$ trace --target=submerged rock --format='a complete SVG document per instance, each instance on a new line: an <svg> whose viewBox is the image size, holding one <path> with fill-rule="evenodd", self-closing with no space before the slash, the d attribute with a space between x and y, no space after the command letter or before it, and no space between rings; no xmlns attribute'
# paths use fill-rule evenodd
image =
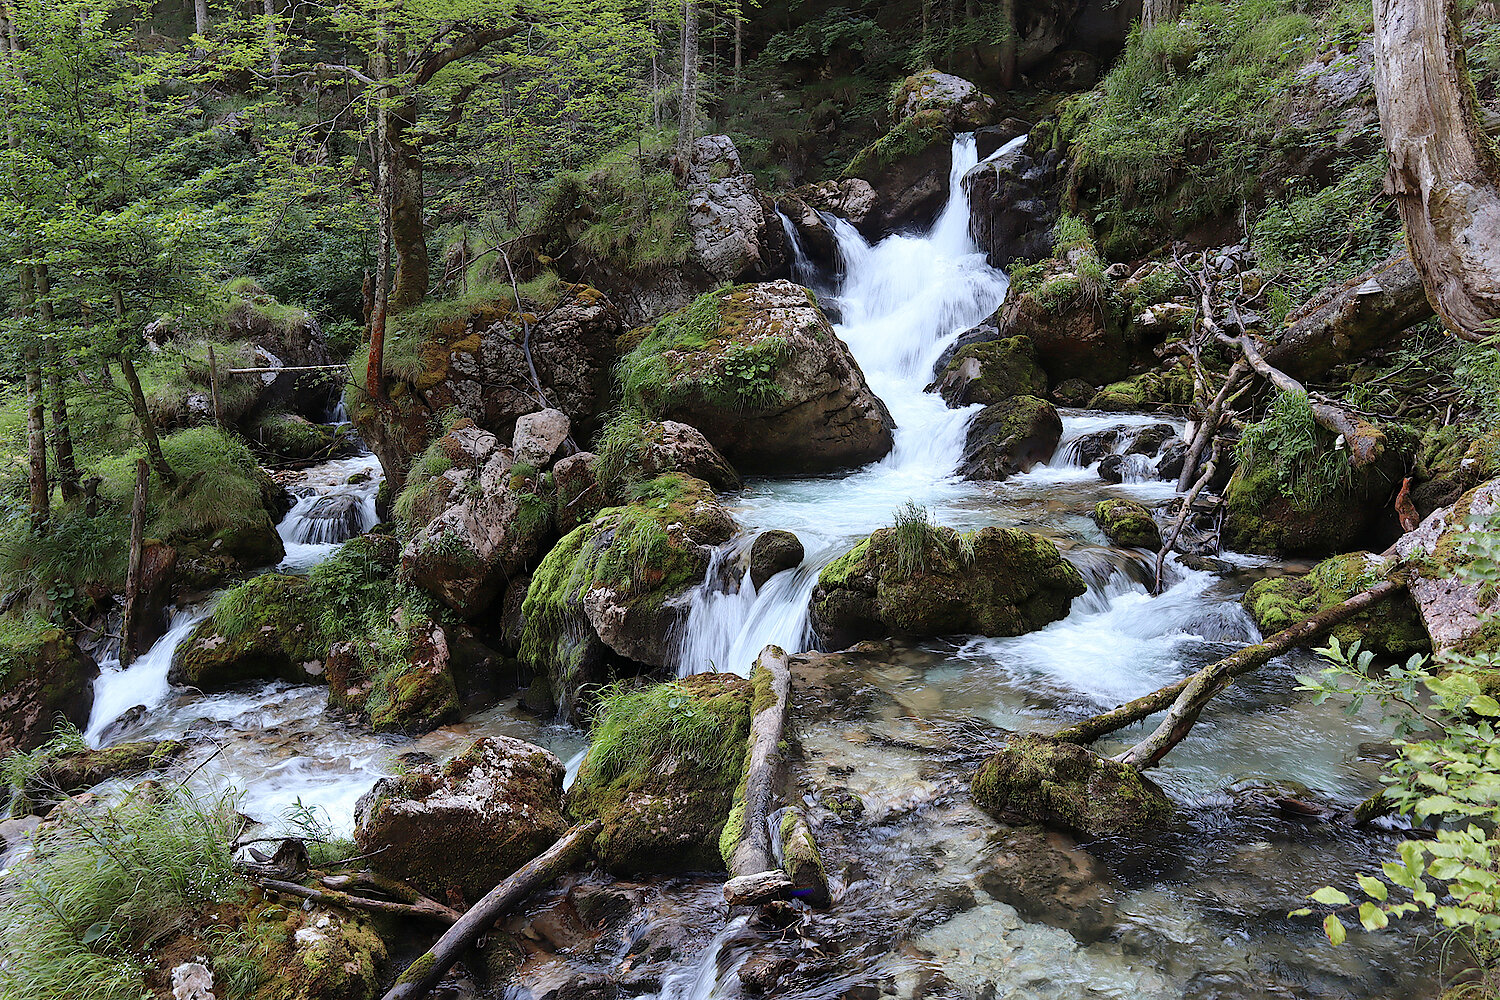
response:
<svg viewBox="0 0 1500 1000"><path fill-rule="evenodd" d="M842 648L860 639L896 634L1013 636L1033 631L1067 615L1073 599L1086 591L1081 573L1062 557L1053 542L1019 529L988 527L965 534L923 523L919 529L908 525L881 529L824 569L811 597L811 625L828 648Z"/></svg>
<svg viewBox="0 0 1500 1000"><path fill-rule="evenodd" d="M1110 542L1120 546L1160 550L1162 541L1160 530L1150 510L1143 505L1131 500L1120 498L1112 498L1098 503L1093 510L1093 518Z"/></svg>
<svg viewBox="0 0 1500 1000"><path fill-rule="evenodd" d="M533 745L503 736L484 737L442 765L420 765L397 777L383 779L357 803L355 839L362 853L372 853L370 864L382 873L408 880L440 901L451 888L471 903L554 843L568 827L561 811L564 766L553 754Z"/></svg>
<svg viewBox="0 0 1500 1000"><path fill-rule="evenodd" d="M719 839L729 818L736 788L742 779L749 734L752 685L736 675L704 673L642 690L622 692L605 702L596 722L591 745L568 797L568 809L579 821L597 818L604 824L593 850L605 867L616 874L723 870Z"/></svg>
<svg viewBox="0 0 1500 1000"><path fill-rule="evenodd" d="M704 482L674 474L660 477L640 488L631 504L604 509L594 520L573 530L559 541L536 568L522 608L521 661L548 679L548 690L567 716L574 714L582 687L610 680L610 667L666 667L674 653L673 631L687 613L681 596L704 578L709 562L709 547L723 544L736 532L733 520Z"/></svg>
<svg viewBox="0 0 1500 1000"><path fill-rule="evenodd" d="M620 365L626 393L659 419L681 421L697 428L739 470L782 474L823 472L866 463L884 456L893 445L893 422L883 403L871 392L854 357L836 335L809 290L786 280L713 291L657 323Z"/></svg>
<svg viewBox="0 0 1500 1000"><path fill-rule="evenodd" d="M279 574L268 574L256 577L224 595L214 613L198 625L174 653L167 679L172 683L214 692L250 680L282 679L295 683L323 683L326 649L316 622L317 609L309 604L307 579Z"/></svg>
<svg viewBox="0 0 1500 1000"><path fill-rule="evenodd" d="M60 629L38 623L34 629L22 634L16 629L10 644L0 655L0 758L15 751L31 751L51 739L59 717L80 728L87 726L94 696L93 683L99 672L97 662L79 648L75 640Z"/></svg>
<svg viewBox="0 0 1500 1000"><path fill-rule="evenodd" d="M1241 603L1264 635L1270 635L1337 604L1381 581L1393 568L1388 561L1365 551L1334 556L1319 563L1306 575L1263 579L1250 586ZM1328 633L1346 647L1359 640L1363 647L1379 654L1402 657L1431 648L1422 621L1409 593L1402 592L1340 624Z"/></svg>
<svg viewBox="0 0 1500 1000"><path fill-rule="evenodd" d="M750 574L753 585L758 589L777 573L800 565L805 555L803 544L792 532L774 529L760 533L752 544L750 556Z"/></svg>
<svg viewBox="0 0 1500 1000"><path fill-rule="evenodd" d="M981 887L993 898L1014 907L1022 919L1060 927L1085 946L1109 937L1119 922L1113 897L1116 889L1108 871L1090 854L1078 846L1067 834L1027 825L1001 833L994 854L980 876Z"/></svg>
<svg viewBox="0 0 1500 1000"><path fill-rule="evenodd" d="M1136 768L1103 758L1082 746L1034 736L1017 735L983 765L973 779L972 791L976 804L1001 820L1020 819L1091 837L1120 833L1135 833L1163 826L1174 810L1166 795Z"/></svg>
<svg viewBox="0 0 1500 1000"><path fill-rule="evenodd" d="M1056 450L1062 434L1061 418L1051 403L1033 396L1021 395L987 406L972 419L968 427L961 473L968 479L998 481L1048 461Z"/></svg>

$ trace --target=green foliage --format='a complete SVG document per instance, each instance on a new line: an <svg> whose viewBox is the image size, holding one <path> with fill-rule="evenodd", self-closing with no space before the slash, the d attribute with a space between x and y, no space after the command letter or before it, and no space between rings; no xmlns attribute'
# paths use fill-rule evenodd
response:
<svg viewBox="0 0 1500 1000"><path fill-rule="evenodd" d="M1279 493L1304 509L1311 507L1351 481L1352 470L1346 449L1332 446L1316 423L1306 392L1282 392L1272 401L1263 419L1246 427L1237 446L1237 459L1242 468L1259 472L1269 471L1271 479Z"/></svg>
<svg viewBox="0 0 1500 1000"><path fill-rule="evenodd" d="M951 528L934 524L926 508L909 499L896 513L890 537L896 560L896 568L900 577L909 578L929 572L933 567L929 561L935 557L945 562L956 561L958 565L972 564L974 557L974 539L972 534L966 535L955 531Z"/></svg>
<svg viewBox="0 0 1500 1000"><path fill-rule="evenodd" d="M601 693L590 740L589 766L595 780L605 784L651 760L674 757L700 767L716 768L721 763L722 721L719 715L706 709L695 694L675 681L643 688L612 685Z"/></svg>
<svg viewBox="0 0 1500 1000"><path fill-rule="evenodd" d="M0 759L0 789L21 790L39 773L46 764L65 755L84 752L90 749L77 727L65 720L59 720L54 736L44 744L29 752L15 751Z"/></svg>
<svg viewBox="0 0 1500 1000"><path fill-rule="evenodd" d="M18 591L42 598L48 607L79 610L87 603L86 593L90 585L101 585L113 591L123 588L128 552L128 518L123 508L111 507L90 518L80 507L58 509L47 534L35 534L26 519L12 519L0 532L0 584L6 591Z"/></svg>
<svg viewBox="0 0 1500 1000"><path fill-rule="evenodd" d="M454 466L453 460L442 447L442 435L433 440L413 462L405 483L393 505L392 511L404 534L412 534L425 522L424 502L429 491L442 488L437 482L438 478Z"/></svg>
<svg viewBox="0 0 1500 1000"><path fill-rule="evenodd" d="M144 994L149 946L196 918L207 907L241 897L242 881L232 870L230 844L242 821L229 797L198 800L185 791L142 787L110 809L82 806L64 809L56 826L38 833L34 851L14 865L4 886L0 922L0 997L33 1000L138 1000Z"/></svg>

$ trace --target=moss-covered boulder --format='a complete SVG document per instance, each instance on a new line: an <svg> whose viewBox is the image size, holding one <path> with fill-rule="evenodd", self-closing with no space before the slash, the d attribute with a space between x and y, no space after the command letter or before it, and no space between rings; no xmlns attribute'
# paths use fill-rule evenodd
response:
<svg viewBox="0 0 1500 1000"><path fill-rule="evenodd" d="M51 757L39 764L25 780L23 791L28 811L41 814L60 798L81 793L107 780L129 778L166 767L185 749L185 744L174 740L148 740L122 743L98 750L76 750Z"/></svg>
<svg viewBox="0 0 1500 1000"><path fill-rule="evenodd" d="M933 389L952 407L961 407L977 403L991 405L1018 396L1042 397L1047 393L1047 377L1037 361L1035 350L1028 337L1018 336L968 344L955 351Z"/></svg>
<svg viewBox="0 0 1500 1000"><path fill-rule="evenodd" d="M640 447L635 463L642 474L652 477L675 472L701 480L718 490L734 490L743 485L740 476L729 462L697 428L674 420L642 422Z"/></svg>
<svg viewBox="0 0 1500 1000"><path fill-rule="evenodd" d="M254 991L242 994L252 1000L374 1000L386 971L389 951L373 919L358 912L317 905L291 906L257 898L246 907L239 935L227 936L219 926L200 936L208 949L228 944L232 949L223 957L232 957L236 968L243 968L247 958L255 964ZM213 962L222 982L223 964ZM238 946L244 940L250 947Z"/></svg>
<svg viewBox="0 0 1500 1000"><path fill-rule="evenodd" d="M510 579L531 565L552 533L554 507L540 471L516 460L511 449L499 447L495 437L464 420L431 446L439 460L430 467L449 466L437 475L421 476L429 462L420 463L396 504L405 529L414 533L401 554L404 576L464 617L471 619L487 611Z"/></svg>
<svg viewBox="0 0 1500 1000"><path fill-rule="evenodd" d="M988 527L966 534L911 519L893 528L880 529L823 570L811 598L811 625L826 648L843 648L859 640L896 634L1013 636L1031 632L1067 615L1073 599L1086 591L1082 577L1049 540L1019 529Z"/></svg>
<svg viewBox="0 0 1500 1000"><path fill-rule="evenodd" d="M604 867L618 874L723 870L718 844L743 775L751 715L752 687L748 681L730 674L697 674L676 682L614 693L602 702L588 751L568 798L568 809L577 820L599 819L604 826L593 848Z"/></svg>
<svg viewBox="0 0 1500 1000"><path fill-rule="evenodd" d="M1122 498L1113 498L1097 503L1092 515L1095 522L1111 542L1120 546L1160 550L1162 541L1159 528L1150 510L1140 503Z"/></svg>
<svg viewBox="0 0 1500 1000"><path fill-rule="evenodd" d="M349 426L315 423L295 414L277 412L264 415L248 431L247 438L254 449L271 461L320 461L356 454L360 446L357 436Z"/></svg>
<svg viewBox="0 0 1500 1000"><path fill-rule="evenodd" d="M1393 567L1388 560L1364 551L1335 556L1318 563L1308 574L1261 579L1252 585L1241 602L1263 634L1269 635L1282 630L1371 587L1385 577ZM1399 657L1430 650L1430 643L1415 605L1408 592L1402 592L1343 622L1328 634L1346 646L1359 640L1364 648L1380 654Z"/></svg>
<svg viewBox="0 0 1500 1000"><path fill-rule="evenodd" d="M439 624L425 621L422 628L410 628L399 657L370 642L348 641L332 644L327 655L325 672L329 686L329 708L366 720L374 731L419 735L459 720L463 713L452 668L453 657L447 631Z"/></svg>
<svg viewBox="0 0 1500 1000"><path fill-rule="evenodd" d="M568 827L561 811L564 767L554 755L532 744L502 736L484 737L444 764L418 766L397 777L382 779L357 804L355 840L362 852L372 854L371 864L380 872L409 881L440 900L454 889L470 904L551 845Z"/></svg>
<svg viewBox="0 0 1500 1000"><path fill-rule="evenodd" d="M930 69L909 76L899 84L891 100L892 117L899 122L925 111L936 110L943 115L949 127L956 131L968 132L993 123L999 116L998 104L971 82L952 74Z"/></svg>
<svg viewBox="0 0 1500 1000"><path fill-rule="evenodd" d="M1500 619L1495 583L1460 573L1468 559L1464 552L1477 532L1493 530L1500 512L1500 479L1493 479L1464 493L1451 507L1432 513L1416 530L1406 534L1397 542L1397 553L1406 563L1409 589L1434 650L1452 650L1461 654L1500 654Z"/></svg>
<svg viewBox="0 0 1500 1000"><path fill-rule="evenodd" d="M11 615L0 619L0 758L14 751L31 751L51 739L59 717L82 729L87 725L93 702L93 681L100 671L94 660L79 648L73 638L59 628L35 619Z"/></svg>
<svg viewBox="0 0 1500 1000"><path fill-rule="evenodd" d="M1138 346L1124 324L1124 306L1102 269L1102 263L1095 254L1074 252L1075 261L1051 260L1037 266L1038 272L1017 283L990 321L1004 338L1027 336L1035 348L1039 363L1053 385L1074 377L1088 379L1092 384L1126 377L1135 361Z"/></svg>
<svg viewBox="0 0 1500 1000"><path fill-rule="evenodd" d="M1062 435L1061 418L1052 404L1034 396L1023 395L1011 397L987 406L973 417L968 427L961 473L968 479L998 481L1048 461L1055 451Z"/></svg>
<svg viewBox="0 0 1500 1000"><path fill-rule="evenodd" d="M680 421L697 428L738 469L745 472L815 473L864 464L884 456L892 448L894 424L883 403L871 392L854 357L838 338L809 290L785 280L723 289L703 295L690 306L659 321L620 363L625 398L659 419Z"/></svg>
<svg viewBox="0 0 1500 1000"><path fill-rule="evenodd" d="M630 504L604 509L595 519L564 536L537 566L522 607L521 662L549 679L549 689L566 716L574 713L582 687L608 681L611 668L666 667L675 653L671 635L687 613L679 597L703 580L709 561L709 547L725 543L735 532L734 522L706 483L675 474L662 476L639 488Z"/></svg>
<svg viewBox="0 0 1500 1000"><path fill-rule="evenodd" d="M1011 822L1018 819L1090 837L1134 833L1161 828L1172 815L1173 806L1163 791L1134 767L1108 760L1081 746L1034 736L1013 736L1003 748L982 765L971 783L975 804L1002 821Z"/></svg>
<svg viewBox="0 0 1500 1000"><path fill-rule="evenodd" d="M953 129L944 108L929 107L913 113L897 122L887 133L857 153L843 172L843 179L861 179L868 182L875 195L872 206L857 226L867 239L874 241L900 229L926 227L937 217L948 197Z"/></svg>
<svg viewBox="0 0 1500 1000"><path fill-rule="evenodd" d="M1159 372L1147 372L1104 386L1088 402L1088 409L1112 411L1146 411L1155 412L1179 410L1192 403L1194 387L1191 372L1185 367L1178 366Z"/></svg>
<svg viewBox="0 0 1500 1000"><path fill-rule="evenodd" d="M295 683L323 683L327 648L316 620L318 609L309 602L307 579L271 573L256 577L222 595L213 613L196 627L174 654L168 677L170 683L213 691L251 680L283 679Z"/></svg>

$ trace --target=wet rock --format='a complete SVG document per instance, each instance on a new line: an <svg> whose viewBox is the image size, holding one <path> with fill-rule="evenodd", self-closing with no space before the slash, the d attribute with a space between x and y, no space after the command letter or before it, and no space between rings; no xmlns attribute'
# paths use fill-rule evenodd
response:
<svg viewBox="0 0 1500 1000"><path fill-rule="evenodd" d="M822 642L832 648L842 648L861 638L898 634L1018 636L1066 616L1073 598L1086 591L1079 571L1062 558L1053 542L1018 529L988 527L962 535L949 528L924 524L881 529L823 570L811 599L811 624Z"/></svg>
<svg viewBox="0 0 1500 1000"><path fill-rule="evenodd" d="M976 804L1001 820L1018 818L1048 827L1091 837L1161 828L1174 810L1164 792L1135 768L1103 758L1084 747L1033 736L1015 736L980 768L973 780L972 791Z"/></svg>
<svg viewBox="0 0 1500 1000"><path fill-rule="evenodd" d="M932 110L940 112L949 128L956 132L971 132L980 127L989 125L997 118L997 103L971 82L954 75L934 70L927 70L908 77L899 85L891 101L893 116L898 123L906 120L921 112Z"/></svg>
<svg viewBox="0 0 1500 1000"><path fill-rule="evenodd" d="M1154 551L1161 549L1161 537L1159 528L1150 510L1137 502L1121 498L1114 498L1098 502L1092 515L1095 522L1113 544L1124 547L1144 548Z"/></svg>
<svg viewBox="0 0 1500 1000"><path fill-rule="evenodd" d="M1434 649L1476 654L1492 653L1500 648L1500 628L1493 609L1493 584L1478 578L1463 578L1457 570L1464 562L1465 542L1477 532L1487 530L1500 506L1500 480L1491 480L1467 492L1450 508L1436 511L1423 521L1417 530L1406 534L1398 541L1397 554L1406 561L1410 571L1408 587Z"/></svg>
<svg viewBox="0 0 1500 1000"><path fill-rule="evenodd" d="M299 462L317 460L322 461L356 454L360 446L357 437L348 426L314 423L298 415L285 413L272 413L263 417L252 426L247 435L248 441L258 453L273 461Z"/></svg>
<svg viewBox="0 0 1500 1000"><path fill-rule="evenodd" d="M1028 132L1029 127L1027 123L1017 118L1004 118L996 124L973 129L976 143L976 153L980 161L988 159L1005 145Z"/></svg>
<svg viewBox="0 0 1500 1000"><path fill-rule="evenodd" d="M791 193L815 213L822 211L844 219L860 228L876 205L877 194L869 182L857 177L848 177L804 185ZM836 256L836 242L830 231L828 251L830 263ZM817 242L809 239L806 231L801 232L810 249ZM797 223L799 219L794 214L792 222Z"/></svg>
<svg viewBox="0 0 1500 1000"><path fill-rule="evenodd" d="M932 388L952 407L962 407L976 403L995 404L1016 396L1043 396L1047 388L1047 377L1037 362L1034 348L1025 336L967 344L954 352L943 373Z"/></svg>
<svg viewBox="0 0 1500 1000"><path fill-rule="evenodd" d="M450 413L471 419L477 426L503 440L510 441L518 418L537 410L536 392L525 375L529 370L522 344L526 330L508 295L498 300L475 303L469 311L435 324L419 345L423 369L411 379L390 375L388 382L389 406L380 407L356 392L348 400L350 415L362 437L379 458L391 491L399 494L414 457L429 444L440 415ZM620 310L599 291L586 285L569 286L558 305L539 316L530 315L530 349L537 373L549 399L570 419L573 433L581 439L594 432L611 401L613 365L617 359L616 339L623 328Z"/></svg>
<svg viewBox="0 0 1500 1000"><path fill-rule="evenodd" d="M1087 945L1110 937L1118 922L1114 899L1115 887L1107 869L1065 834L1034 826L1006 830L998 839L996 851L979 878L981 887L992 897L1015 908L1022 919L1058 927L1073 935L1082 944Z"/></svg>
<svg viewBox="0 0 1500 1000"><path fill-rule="evenodd" d="M521 416L517 420L513 434L512 447L516 461L538 469L546 468L570 434L571 426L568 416L559 410L549 408Z"/></svg>
<svg viewBox="0 0 1500 1000"><path fill-rule="evenodd" d="M1170 482L1175 482L1180 476L1184 468L1189 447L1188 443L1180 439L1175 439L1167 442L1162 449L1156 464L1157 477Z"/></svg>
<svg viewBox="0 0 1500 1000"><path fill-rule="evenodd" d="M160 740L122 743L99 750L85 750L63 754L47 760L27 780L23 791L29 811L37 813L44 812L61 797L78 794L110 779L135 777L146 772L164 768L186 749L180 741Z"/></svg>
<svg viewBox="0 0 1500 1000"><path fill-rule="evenodd" d="M1153 424L1136 431L1126 450L1126 454L1150 456L1156 455L1167 442L1177 439L1176 429L1168 424Z"/></svg>
<svg viewBox="0 0 1500 1000"><path fill-rule="evenodd" d="M412 521L419 526L402 553L402 568L408 579L466 618L474 618L487 610L512 576L518 575L537 558L552 529L551 508L536 465L513 460L511 449L493 447L485 454L473 456L469 467L456 466L423 485ZM517 438L532 448L533 457L545 450L559 428L566 434L565 417L563 425L554 424L539 438L528 424L518 423ZM430 510L439 511L424 523L422 517ZM473 432L473 427L459 427L456 432ZM461 443L452 450L463 451Z"/></svg>
<svg viewBox="0 0 1500 1000"><path fill-rule="evenodd" d="M806 255L818 267L831 269L837 261L837 238L829 224L816 208L797 192L782 195L777 201L777 209L788 219L796 233Z"/></svg>
<svg viewBox="0 0 1500 1000"><path fill-rule="evenodd" d="M98 664L79 648L73 638L58 628L39 625L34 630L18 635L0 661L0 758L14 751L31 751L49 740L60 716L79 728L87 726L94 696L93 683L99 672Z"/></svg>
<svg viewBox="0 0 1500 1000"><path fill-rule="evenodd" d="M326 647L316 621L317 609L309 603L307 578L273 574L256 577L222 596L216 611L197 626L174 653L167 679L173 684L214 692L250 680L284 679L293 683L324 683Z"/></svg>
<svg viewBox="0 0 1500 1000"><path fill-rule="evenodd" d="M860 178L867 182L875 194L874 203L856 227L872 242L901 229L926 228L937 216L949 196L949 174L953 133L944 109L929 108L914 113L898 122L882 137L856 154L844 172L844 179Z"/></svg>
<svg viewBox="0 0 1500 1000"><path fill-rule="evenodd" d="M1102 381L1126 377L1134 361L1138 345L1128 337L1123 320L1123 306L1110 281L1090 269L1089 262L1098 260L1084 250L1073 250L1069 255L1080 259L1077 264L1059 260L1049 261L1047 269L1024 289L1015 286L990 321L1003 337L1028 336L1037 352L1038 361L1052 384L1074 378Z"/></svg>
<svg viewBox="0 0 1500 1000"><path fill-rule="evenodd" d="M1264 635L1273 634L1353 596L1385 578L1394 566L1388 561L1365 551L1335 556L1322 561L1304 576L1284 576L1259 580L1250 587L1241 603ZM1346 647L1357 641L1378 654L1402 657L1431 649L1417 607L1405 591L1344 622L1329 633ZM1323 637L1311 644L1324 645Z"/></svg>
<svg viewBox="0 0 1500 1000"><path fill-rule="evenodd" d="M975 165L962 179L970 200L970 233L992 266L1001 268L1044 259L1052 253L1054 244L1053 231L1059 216L1058 193L1062 187L1057 174L1062 160L1056 149L1034 157L1024 145Z"/></svg>
<svg viewBox="0 0 1500 1000"><path fill-rule="evenodd" d="M1106 429L1082 436L1075 441L1079 465L1086 467L1095 463L1111 453L1119 438L1119 432L1115 429Z"/></svg>
<svg viewBox="0 0 1500 1000"><path fill-rule="evenodd" d="M359 535L364 529L364 511L362 499L358 495L347 493L334 493L321 498L306 511L306 518L321 523L313 537L319 540L341 541Z"/></svg>
<svg viewBox="0 0 1500 1000"><path fill-rule="evenodd" d="M357 803L355 839L362 853L380 852L370 859L376 870L407 880L440 900L453 888L471 903L555 842L568 827L561 810L564 767L556 757L541 748L505 736L484 737L441 766L417 767L398 777L383 779Z"/></svg>
<svg viewBox="0 0 1500 1000"><path fill-rule="evenodd" d="M606 701L595 726L593 741L569 793L568 810L580 820L599 819L604 825L592 848L603 866L617 874L723 870L719 844L743 771L749 728L752 689L749 682L733 675L702 673ZM693 749L689 752L661 718L675 716L692 729Z"/></svg>
<svg viewBox="0 0 1500 1000"><path fill-rule="evenodd" d="M1123 483L1125 476L1125 467L1126 461L1125 456L1114 454L1109 454L1100 459L1097 471L1100 478L1106 483L1117 484Z"/></svg>
<svg viewBox="0 0 1500 1000"><path fill-rule="evenodd" d="M822 472L866 463L884 456L893 445L893 422L883 403L870 391L856 361L836 335L809 291L787 280L724 289L701 297L690 307L661 320L622 362L627 388L655 417L694 425L741 471L773 471L779 474Z"/></svg>
<svg viewBox="0 0 1500 1000"><path fill-rule="evenodd" d="M553 467L553 481L557 496L556 511L557 530L563 535L593 519L604 507L609 505L609 500L597 477L598 457L593 453L581 452L559 460Z"/></svg>
<svg viewBox="0 0 1500 1000"><path fill-rule="evenodd" d="M774 952L764 952L748 959L739 969L738 977L744 990L753 995L773 994L781 983L796 971L798 964L794 958Z"/></svg>
<svg viewBox="0 0 1500 1000"><path fill-rule="evenodd" d="M666 666L675 651L672 633L688 612L681 596L705 577L711 547L726 543L736 530L733 520L705 483L675 474L659 478L642 487L635 502L605 512L561 539L538 565L522 608L521 662L549 680L550 690L568 717L576 711L580 692L586 685L601 684L635 664L635 669Z"/></svg>
<svg viewBox="0 0 1500 1000"><path fill-rule="evenodd" d="M1055 451L1062 434L1062 422L1053 405L1034 396L1016 396L985 407L969 423L961 472L968 479L998 481L1047 461Z"/></svg>
<svg viewBox="0 0 1500 1000"><path fill-rule="evenodd" d="M1095 386L1086 380L1077 377L1064 380L1052 390L1052 399L1057 405L1076 408L1086 407L1095 394Z"/></svg>
<svg viewBox="0 0 1500 1000"><path fill-rule="evenodd" d="M751 548L750 559L750 574L753 585L759 590L773 575L800 565L805 555L803 544L792 532L776 529L772 529L757 536Z"/></svg>
<svg viewBox="0 0 1500 1000"><path fill-rule="evenodd" d="M697 428L674 420L644 421L641 425L641 446L633 464L648 478L676 471L701 480L717 490L737 490L743 483L731 465Z"/></svg>
<svg viewBox="0 0 1500 1000"><path fill-rule="evenodd" d="M448 633L442 625L428 621L420 627L409 629L401 656L404 662L395 663L372 643L348 642L333 644L328 653L326 663L330 708L364 718L376 732L392 732L419 735L459 720L462 715Z"/></svg>

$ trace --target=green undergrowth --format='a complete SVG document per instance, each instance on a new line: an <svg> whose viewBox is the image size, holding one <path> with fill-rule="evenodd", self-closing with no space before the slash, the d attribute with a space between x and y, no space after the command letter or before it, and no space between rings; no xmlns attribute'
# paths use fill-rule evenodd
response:
<svg viewBox="0 0 1500 1000"><path fill-rule="evenodd" d="M910 500L896 513L889 538L897 572L903 579L929 572L937 561L962 565L972 563L974 556L974 543L972 535L964 535L951 528L934 524L927 509Z"/></svg>
<svg viewBox="0 0 1500 1000"><path fill-rule="evenodd" d="M746 743L746 732L735 725L744 703L737 693L704 695L694 684L673 681L642 688L613 685L600 694L586 765L592 780L606 784L669 757L699 768L733 768L737 780Z"/></svg>
<svg viewBox="0 0 1500 1000"><path fill-rule="evenodd" d="M1247 425L1237 446L1236 456L1240 466L1270 484L1282 496L1304 509L1310 508L1351 484L1353 472L1347 449L1333 447L1326 432L1317 425L1306 392L1282 392L1274 399L1261 420Z"/></svg>

